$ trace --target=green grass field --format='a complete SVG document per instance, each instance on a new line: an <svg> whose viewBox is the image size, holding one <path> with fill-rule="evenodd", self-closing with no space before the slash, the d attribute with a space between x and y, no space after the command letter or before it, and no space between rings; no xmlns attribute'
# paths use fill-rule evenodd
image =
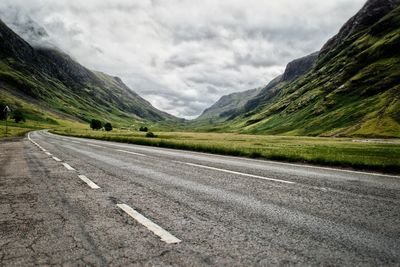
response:
<svg viewBox="0 0 400 267"><path fill-rule="evenodd" d="M93 131L85 126L78 128L61 128L51 131L58 134L112 141L188 150L227 155L295 162L302 162L322 165L335 166L382 171L390 173L400 173L400 140L396 139L390 140L382 140L378 142L361 142L348 138L296 137L236 134L232 133L200 133L178 132L156 132L157 138L146 138L145 133L125 130L115 130L111 132Z"/></svg>

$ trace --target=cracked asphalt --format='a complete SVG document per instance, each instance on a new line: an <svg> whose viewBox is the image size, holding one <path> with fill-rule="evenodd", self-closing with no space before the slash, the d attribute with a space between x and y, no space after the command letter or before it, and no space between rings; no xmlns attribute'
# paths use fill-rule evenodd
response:
<svg viewBox="0 0 400 267"><path fill-rule="evenodd" d="M0 266L36 266L40 265L81 266L266 266L285 265L340 266L400 266L400 177L302 165L230 157L183 151L59 136L42 131L30 133L31 141L27 138L0 142ZM124 203L159 226L161 230L176 237L182 242L169 244L143 224L116 206ZM100 188L89 186L77 176L84 175ZM67 169L63 163L70 165L74 170Z"/></svg>

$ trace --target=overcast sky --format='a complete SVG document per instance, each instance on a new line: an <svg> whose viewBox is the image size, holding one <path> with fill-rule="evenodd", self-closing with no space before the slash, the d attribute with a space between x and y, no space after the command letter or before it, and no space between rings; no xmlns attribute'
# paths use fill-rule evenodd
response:
<svg viewBox="0 0 400 267"><path fill-rule="evenodd" d="M225 94L263 86L273 78L282 73L287 63L292 60L319 50L324 43L337 32L344 23L361 8L366 0L201 0L110 0L0 0L0 17L22 35L25 30L17 28L26 22L26 14L44 28L49 36L38 42L51 42L88 68L121 77L125 83L156 107L179 117L193 118ZM32 39L32 36L25 34L24 38ZM27 40L37 44L38 40Z"/></svg>

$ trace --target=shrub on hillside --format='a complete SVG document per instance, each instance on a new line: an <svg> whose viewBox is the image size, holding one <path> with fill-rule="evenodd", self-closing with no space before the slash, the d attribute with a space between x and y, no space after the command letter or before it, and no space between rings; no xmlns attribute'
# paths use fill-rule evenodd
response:
<svg viewBox="0 0 400 267"><path fill-rule="evenodd" d="M150 138L154 138L158 136L156 135L152 132L147 132L146 135L146 137Z"/></svg>
<svg viewBox="0 0 400 267"><path fill-rule="evenodd" d="M139 131L146 132L148 131L148 128L145 126L141 126L139 129Z"/></svg>
<svg viewBox="0 0 400 267"><path fill-rule="evenodd" d="M107 122L104 126L105 131L112 131L113 129L112 125L110 124L112 123Z"/></svg>
<svg viewBox="0 0 400 267"><path fill-rule="evenodd" d="M90 124L90 128L94 130L98 130L102 128L102 123L101 121L96 119L92 119Z"/></svg>
<svg viewBox="0 0 400 267"><path fill-rule="evenodd" d="M22 121L25 122L26 120L24 115L22 111L23 110L18 109L16 110L12 113L12 120L13 118L15 122L18 123Z"/></svg>

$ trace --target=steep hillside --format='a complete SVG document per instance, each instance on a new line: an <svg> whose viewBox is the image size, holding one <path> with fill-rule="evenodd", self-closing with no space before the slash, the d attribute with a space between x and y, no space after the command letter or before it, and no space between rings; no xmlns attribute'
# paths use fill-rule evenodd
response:
<svg viewBox="0 0 400 267"><path fill-rule="evenodd" d="M89 70L81 65L65 54L54 49L40 48L34 48L26 42L0 21L0 90L7 91L16 96L40 102L41 106L72 116L87 122L93 118L97 118L118 123L126 123L135 121L176 122L176 118L155 108L148 102L128 88L119 78L110 76L102 73Z"/></svg>
<svg viewBox="0 0 400 267"><path fill-rule="evenodd" d="M248 101L244 112L237 117L234 121L214 126L214 128L251 133L283 134L288 135L358 136L393 137L400 137L400 15L399 0L369 0L359 13L348 21L336 36L331 39L322 49L315 64L308 72L291 81L280 80L262 90L259 95Z"/></svg>
<svg viewBox="0 0 400 267"><path fill-rule="evenodd" d="M207 123L210 122L214 123L219 121L223 121L228 119L233 118L242 111L247 102L254 97L258 95L262 88L257 88L251 90L235 93L221 97L218 101L209 108L204 111L200 116L193 121L198 123L205 122Z"/></svg>

